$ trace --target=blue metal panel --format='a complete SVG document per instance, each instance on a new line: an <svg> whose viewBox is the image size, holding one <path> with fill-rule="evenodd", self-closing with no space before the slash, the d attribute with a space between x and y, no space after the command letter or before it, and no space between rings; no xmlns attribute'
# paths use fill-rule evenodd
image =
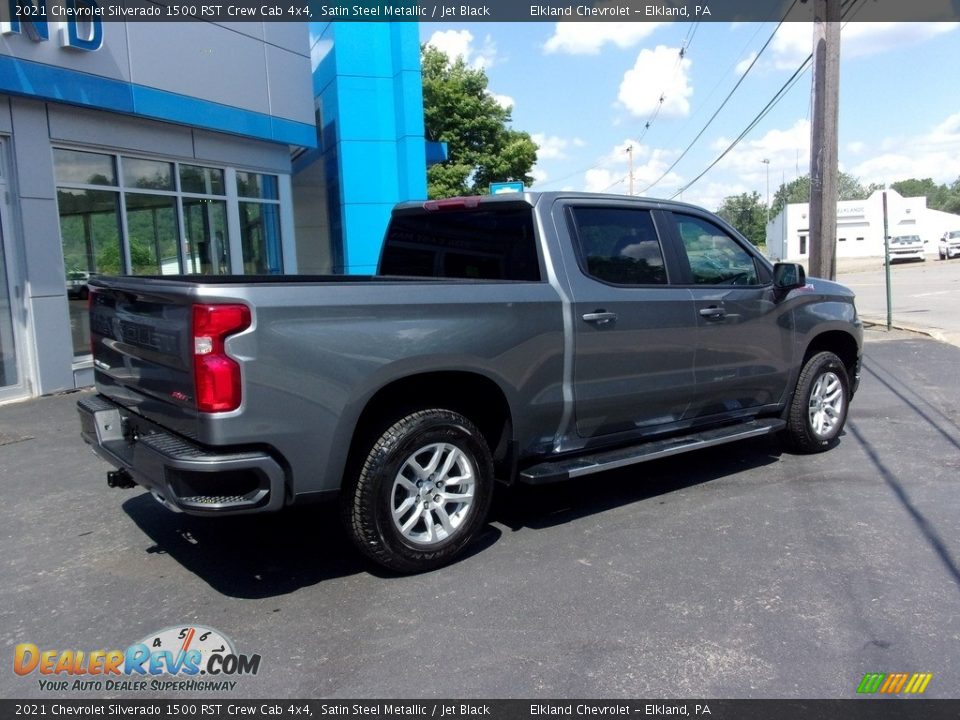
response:
<svg viewBox="0 0 960 720"><path fill-rule="evenodd" d="M344 23L311 24L314 60L314 90L320 102L322 122L322 158L298 161L298 170L312 161L325 162L334 251L343 253L345 272L361 273L374 271L391 209L396 202L426 198L426 161L420 69L419 29L417 23Z"/></svg>
<svg viewBox="0 0 960 720"><path fill-rule="evenodd" d="M317 147L316 128L312 125L288 120L157 89L21 59L0 55L0 92L68 103L104 110L136 115L271 141L308 147Z"/></svg>

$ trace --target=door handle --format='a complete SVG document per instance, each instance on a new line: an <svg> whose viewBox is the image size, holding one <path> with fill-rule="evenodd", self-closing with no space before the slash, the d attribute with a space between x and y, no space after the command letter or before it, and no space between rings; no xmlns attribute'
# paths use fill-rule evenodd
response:
<svg viewBox="0 0 960 720"><path fill-rule="evenodd" d="M602 310L598 310L591 313L587 313L582 316L582 319L587 322L595 323L600 325L609 323L617 319L617 314L613 312L607 312Z"/></svg>
<svg viewBox="0 0 960 720"><path fill-rule="evenodd" d="M699 310L700 316L710 319L715 319L722 318L726 313L724 308L716 306L710 306Z"/></svg>

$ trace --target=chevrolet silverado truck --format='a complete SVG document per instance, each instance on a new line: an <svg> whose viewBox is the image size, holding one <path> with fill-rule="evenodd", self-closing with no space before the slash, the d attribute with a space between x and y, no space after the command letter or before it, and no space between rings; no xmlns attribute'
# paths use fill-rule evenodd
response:
<svg viewBox="0 0 960 720"><path fill-rule="evenodd" d="M107 474L111 486L141 485L170 510L207 516L268 512L318 499L339 497L345 529L363 554L396 572L420 572L452 560L483 527L496 481L542 485L775 432L798 453L825 451L839 440L859 378L863 335L852 292L834 282L807 278L801 265L771 262L724 220L690 204L607 195L529 192L520 194L404 203L394 209L374 276L286 276L98 277L90 280L90 324L97 393L78 402L83 437L115 470Z"/></svg>

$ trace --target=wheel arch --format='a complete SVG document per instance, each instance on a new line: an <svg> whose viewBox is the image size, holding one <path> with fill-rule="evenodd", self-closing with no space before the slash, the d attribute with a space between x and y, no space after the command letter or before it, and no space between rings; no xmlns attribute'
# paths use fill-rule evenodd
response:
<svg viewBox="0 0 960 720"><path fill-rule="evenodd" d="M848 332L841 330L828 330L813 338L808 344L799 367L805 366L808 360L819 352L828 351L833 353L839 357L847 371L851 394L855 388L859 370L860 354L860 345L855 337Z"/></svg>
<svg viewBox="0 0 960 720"><path fill-rule="evenodd" d="M348 465L352 464L394 421L410 413L430 408L440 408L457 412L472 421L479 429L492 453L497 477L506 480L512 479L514 459L513 426L510 404L502 388L491 378L472 371L432 371L396 379L378 390L367 402L359 416L351 439L348 457ZM350 474L349 468L345 478Z"/></svg>

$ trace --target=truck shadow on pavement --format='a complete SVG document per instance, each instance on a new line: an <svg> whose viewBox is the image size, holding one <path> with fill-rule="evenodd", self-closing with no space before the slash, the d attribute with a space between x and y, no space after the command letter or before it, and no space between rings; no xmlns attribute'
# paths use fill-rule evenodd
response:
<svg viewBox="0 0 960 720"><path fill-rule="evenodd" d="M123 509L153 543L144 552L167 555L222 594L233 597L250 599L280 596L326 580L355 574L365 569L365 564L341 528L336 503L325 503L261 515L208 518L172 513L158 504L147 492L123 502Z"/></svg>
<svg viewBox="0 0 960 720"><path fill-rule="evenodd" d="M775 438L760 438L736 443L737 451L732 453L729 447L717 447L650 462L551 485L531 486L517 485L495 495L490 520L499 522L515 531L523 527L534 529L547 528L637 502L654 499L685 488L705 483L778 462L783 450Z"/></svg>
<svg viewBox="0 0 960 720"><path fill-rule="evenodd" d="M396 576L368 562L356 551L341 526L336 503L322 503L264 515L206 518L171 513L160 505L146 492L124 501L123 509L153 543L144 548L145 553L165 554L220 593L232 597L254 599L279 596L335 578L368 572L383 579ZM503 539L500 527L542 529L623 506L776 462L781 448L775 440L761 439L743 442L736 454L717 448L550 486L497 488L488 523L460 559L477 555Z"/></svg>

